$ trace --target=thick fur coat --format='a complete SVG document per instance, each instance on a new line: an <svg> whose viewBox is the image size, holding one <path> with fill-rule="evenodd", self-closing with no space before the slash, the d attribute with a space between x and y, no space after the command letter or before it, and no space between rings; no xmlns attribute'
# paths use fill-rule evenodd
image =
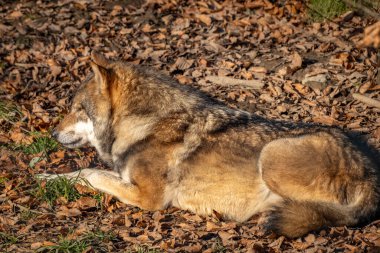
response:
<svg viewBox="0 0 380 253"><path fill-rule="evenodd" d="M89 169L63 175L69 177L82 176L95 188L113 195L121 201L144 209L155 210L173 206L203 215L211 214L215 210L227 219L244 221L259 212L269 212L267 227L275 232L291 237L297 237L324 226L355 225L376 215L379 198L379 164L370 151L340 130L318 126L289 124L267 120L240 110L232 109L194 89L177 83L170 78L155 71L120 61L112 61L97 53L93 53L91 65L94 73L80 88L75 95L70 113L59 124L53 134L62 144L72 148L83 146L88 143L95 147L101 157L113 167L113 171Z"/></svg>

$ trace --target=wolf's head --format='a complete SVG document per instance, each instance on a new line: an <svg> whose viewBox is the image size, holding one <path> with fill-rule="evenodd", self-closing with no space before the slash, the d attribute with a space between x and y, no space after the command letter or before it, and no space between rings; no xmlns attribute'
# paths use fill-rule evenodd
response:
<svg viewBox="0 0 380 253"><path fill-rule="evenodd" d="M113 138L107 132L107 127L109 129L111 108L109 84L112 80L112 66L113 62L108 60L103 56L94 52L91 56L92 60L91 65L94 74L88 78L75 94L70 111L55 129L52 135L61 143L67 147L72 148L77 148L89 143L97 148L100 153L109 153L109 147L104 146L104 143L110 142L109 138Z"/></svg>
<svg viewBox="0 0 380 253"><path fill-rule="evenodd" d="M54 131L53 136L64 145L70 148L77 148L89 143L96 148L103 160L110 161L116 161L118 156L124 154L127 149L138 142L143 140L152 135L165 142L176 141L180 140L188 129L189 125L195 122L203 122L199 129L212 130L215 123L210 124L213 118L226 113L225 107L220 107L218 103L193 88L180 84L156 70L137 66L123 61L113 61L106 59L103 55L93 52L91 56L91 65L94 74L82 85L73 98L71 109ZM205 119L210 119L206 126ZM198 117L202 119L197 121L194 117Z"/></svg>

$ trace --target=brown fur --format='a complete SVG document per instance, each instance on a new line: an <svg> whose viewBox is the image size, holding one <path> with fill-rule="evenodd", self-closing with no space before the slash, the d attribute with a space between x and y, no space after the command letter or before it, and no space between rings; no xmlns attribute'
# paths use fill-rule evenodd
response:
<svg viewBox="0 0 380 253"><path fill-rule="evenodd" d="M205 215L215 210L227 218L243 221L258 212L271 211L268 227L289 237L296 237L323 226L354 225L376 214L379 196L378 179L378 162L351 139L339 130L316 126L288 124L266 120L242 111L232 109L189 87L181 85L155 71L117 61L111 61L96 52L92 56L94 75L78 91L73 101L72 109L56 129L55 136L63 143L70 147L80 146L88 142L96 147L101 157L113 166L114 172L86 169L81 173L95 188L112 194L122 201L145 209L156 210L171 205ZM67 177L79 175L71 173Z"/></svg>

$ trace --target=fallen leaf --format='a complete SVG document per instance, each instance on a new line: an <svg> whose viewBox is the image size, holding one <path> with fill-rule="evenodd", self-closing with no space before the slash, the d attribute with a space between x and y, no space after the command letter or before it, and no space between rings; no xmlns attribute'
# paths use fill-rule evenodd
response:
<svg viewBox="0 0 380 253"><path fill-rule="evenodd" d="M58 209L60 210L56 212L56 214L57 218L61 219L65 217L73 217L80 216L82 214L80 210L76 208L67 208L66 206L62 206Z"/></svg>
<svg viewBox="0 0 380 253"><path fill-rule="evenodd" d="M94 198L85 196L83 196L81 197L73 203L72 207L77 208L80 210L86 210L97 207L98 206L98 202Z"/></svg>
<svg viewBox="0 0 380 253"><path fill-rule="evenodd" d="M200 21L208 26L210 26L212 22L211 18L210 17L210 16L203 14L197 14L196 16Z"/></svg>

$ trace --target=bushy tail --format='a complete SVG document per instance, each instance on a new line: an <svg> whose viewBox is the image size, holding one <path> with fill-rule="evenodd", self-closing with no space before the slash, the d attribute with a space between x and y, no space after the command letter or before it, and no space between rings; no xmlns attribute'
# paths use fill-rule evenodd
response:
<svg viewBox="0 0 380 253"><path fill-rule="evenodd" d="M323 203L308 201L302 201L286 200L275 208L269 217L267 228L279 234L292 238L299 237L313 230L318 230L327 226L352 226L365 221L376 215L378 200L374 195L378 194L369 194L353 205L344 205L329 203Z"/></svg>

